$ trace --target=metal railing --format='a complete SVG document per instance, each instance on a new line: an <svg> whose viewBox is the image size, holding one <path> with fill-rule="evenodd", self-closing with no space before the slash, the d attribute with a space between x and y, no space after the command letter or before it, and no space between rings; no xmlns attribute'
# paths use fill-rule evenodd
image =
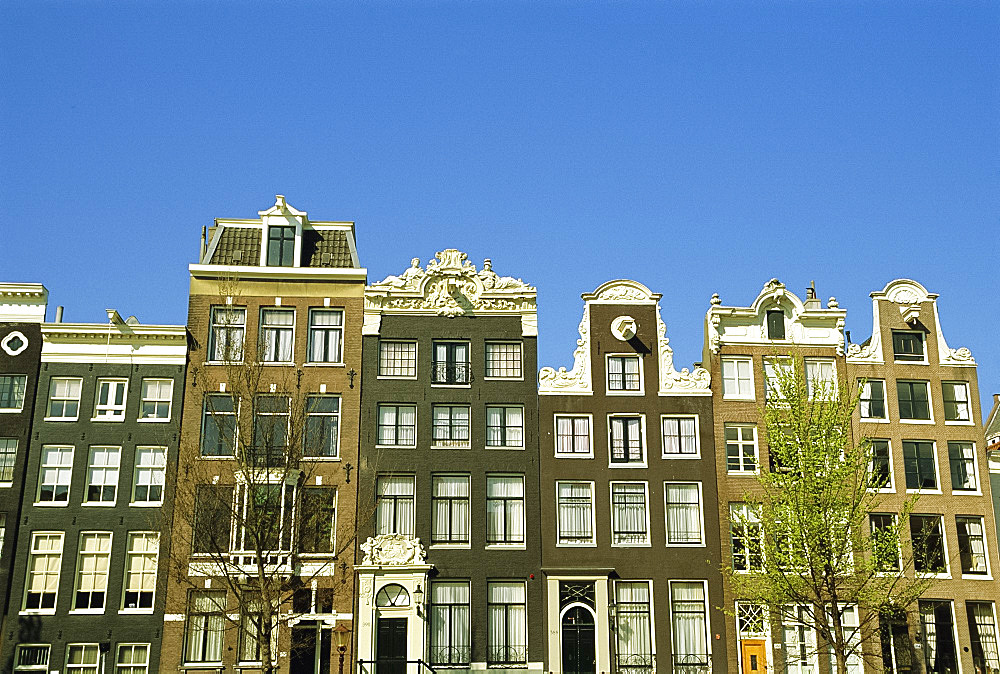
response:
<svg viewBox="0 0 1000 674"><path fill-rule="evenodd" d="M437 670L428 663L420 659L414 660L408 660L393 658L377 658L373 660L365 660L361 659L357 660L359 674L436 674Z"/></svg>
<svg viewBox="0 0 1000 674"><path fill-rule="evenodd" d="M432 383L439 384L466 384L472 382L471 362L432 361L431 374Z"/></svg>

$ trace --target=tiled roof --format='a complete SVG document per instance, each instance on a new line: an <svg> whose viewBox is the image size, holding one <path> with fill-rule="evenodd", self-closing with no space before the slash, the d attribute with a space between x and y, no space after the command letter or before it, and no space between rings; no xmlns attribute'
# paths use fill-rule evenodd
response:
<svg viewBox="0 0 1000 674"><path fill-rule="evenodd" d="M985 434L988 440L991 436L1000 435L1000 398L994 395L994 404L986 423Z"/></svg>
<svg viewBox="0 0 1000 674"><path fill-rule="evenodd" d="M329 267L350 268L354 267L346 230L322 230L304 229L303 233L301 263L301 267ZM261 230L257 227L244 227L225 225L221 233L220 238L209 264L228 265L259 266L261 250Z"/></svg>
<svg viewBox="0 0 1000 674"><path fill-rule="evenodd" d="M260 262L261 230L256 228L225 226L222 231L220 240L209 263L223 265L245 265L258 266Z"/></svg>

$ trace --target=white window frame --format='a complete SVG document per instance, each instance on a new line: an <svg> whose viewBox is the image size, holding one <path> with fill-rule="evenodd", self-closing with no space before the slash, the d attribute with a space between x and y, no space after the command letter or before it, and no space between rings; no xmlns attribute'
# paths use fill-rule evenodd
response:
<svg viewBox="0 0 1000 674"><path fill-rule="evenodd" d="M114 507L118 499L118 493L121 477L121 468L122 450L121 446L99 445L91 445L88 450L88 459L85 488L82 505L90 507ZM102 486L102 493L100 498L91 500L88 495L92 486ZM99 464L94 462L103 454L117 459L117 463L103 463ZM114 486L114 493L110 500L103 500L103 487ZM94 482L94 473L102 475L104 479L100 482ZM106 480L112 473L114 477L113 483Z"/></svg>
<svg viewBox="0 0 1000 674"><path fill-rule="evenodd" d="M944 423L947 425L973 425L973 411L972 402L970 396L970 388L968 382L957 380L947 380L941 382L942 390L942 402ZM955 419L951 420L947 418L947 410L945 406L948 401L945 395L945 386L959 387L964 388L965 395L966 415L966 419Z"/></svg>
<svg viewBox="0 0 1000 674"><path fill-rule="evenodd" d="M644 667L651 672L656 670L651 668L655 659L656 648L655 605L652 579L633 579L629 578L615 580L610 588L610 594L609 601L613 602L614 609L610 619L615 636L613 638L617 654L621 655L623 648L623 637L626 631L621 629L621 619L622 613L620 607L623 603L636 604L640 602L621 602L619 595L619 585L645 585L647 589L647 600L644 605L647 619L649 633L645 635L649 640L650 653L646 654L650 656L650 663ZM629 668L617 662L618 671L625 671ZM633 655L630 651L625 655ZM623 615L632 615L627 612Z"/></svg>
<svg viewBox="0 0 1000 674"><path fill-rule="evenodd" d="M625 481L611 480L609 491L609 504L611 535L611 546L624 548L645 547L651 547L650 504L648 481ZM617 540L621 533L615 531L616 521L615 487L623 485L642 485L644 520L644 541L621 542Z"/></svg>
<svg viewBox="0 0 1000 674"><path fill-rule="evenodd" d="M79 415L82 395L82 378L67 376L54 376L50 378L49 387L49 394L47 402L45 421L74 421L79 419ZM71 401L75 401L77 408L76 414L72 416L52 416L52 406L54 400L63 403L65 413L65 404ZM76 383L76 393L75 397L68 395L55 395L54 389L57 383L65 383L71 387Z"/></svg>
<svg viewBox="0 0 1000 674"><path fill-rule="evenodd" d="M296 361L296 333L297 313L295 308L276 306L260 306L258 314L258 359L262 364L271 365L293 365ZM276 346L270 343L267 338L268 331L281 332L290 332L290 358L286 360L277 359L278 354ZM282 314L289 314L293 317L291 324L281 324L265 323L264 312L278 312ZM268 351L274 351L275 359L267 359Z"/></svg>
<svg viewBox="0 0 1000 674"><path fill-rule="evenodd" d="M414 340L387 340L379 340L379 347L377 369L377 378L382 379L395 379L416 380L418 376L419 348L418 342ZM390 345L401 345L399 344L412 345L413 351L413 374L398 375L388 374L383 374L383 357L385 354L383 350L383 346Z"/></svg>
<svg viewBox="0 0 1000 674"><path fill-rule="evenodd" d="M431 405L431 423L432 429L431 448L438 449L471 449L472 437L472 418L471 405L460 403L455 404L447 403L436 403ZM463 440L451 437L456 429L460 430L461 426L454 426L453 411L458 408L466 410L467 414L467 438ZM435 423L437 410L448 408L448 439L438 439L433 436L437 427Z"/></svg>
<svg viewBox="0 0 1000 674"><path fill-rule="evenodd" d="M250 501L256 498L255 490L277 490L277 511L279 515L276 547L272 550L268 550L269 553L291 553L293 545L292 529L295 523L294 504L296 487L285 483L269 480L254 484L237 484L234 490L235 501L234 516L235 525L230 547L233 552L252 554L256 551L252 543L247 544L247 524L253 521L244 514L247 509L260 507ZM287 495L289 490L293 490L293 503L289 505Z"/></svg>
<svg viewBox="0 0 1000 674"><path fill-rule="evenodd" d="M207 363L215 363L240 362L244 359L246 345L247 307L227 304L211 306L210 317ZM214 357L219 349L219 334L225 335L223 349L229 350L230 346L228 343L233 335L239 334L237 350L234 346L232 354L221 354L234 356L231 360ZM216 313L234 312L238 315L242 314L242 322L217 321Z"/></svg>
<svg viewBox="0 0 1000 674"><path fill-rule="evenodd" d="M928 341L925 333L920 331L908 330L891 330L889 348L891 349L893 357L893 362L905 364L928 364ZM923 357L919 360L915 359L898 359L895 350L895 344L894 335L897 333L914 334L919 336L922 346Z"/></svg>
<svg viewBox="0 0 1000 674"><path fill-rule="evenodd" d="M736 428L740 429L749 427L753 429L753 453L755 466L752 470L748 470L743 467L747 463L744 459L745 455L742 449L744 442L741 431L738 442L740 447L740 469L736 470L729 469L728 458L728 447L726 450L726 456L727 474L732 475L755 475L759 473L761 464L759 436L757 430L757 425L753 423L733 422L726 422L724 425L723 443L727 445L729 441L725 438L725 431L729 428Z"/></svg>
<svg viewBox="0 0 1000 674"><path fill-rule="evenodd" d="M706 547L707 543L706 539L705 522L705 507L702 481L689 481L675 480L675 481L663 481L664 496L665 540L665 547L679 548ZM700 534L700 539L698 542L681 543L670 543L669 511L669 505L667 501L667 485L697 485Z"/></svg>
<svg viewBox="0 0 1000 674"><path fill-rule="evenodd" d="M150 614L154 612L156 600L156 588L158 581L160 541L160 532L152 531L129 531L127 535L127 542L121 590L121 605L118 613L127 614ZM143 588L144 580L151 575L153 588L149 601L150 607L141 607L143 594L150 591ZM151 552L145 549L139 549L135 544L138 540L147 541L154 541L155 549ZM127 606L127 595L131 592L137 592L136 607ZM132 581L138 577L139 581L139 587L135 588ZM139 564L141 568L134 568L133 564ZM147 562L151 559L151 565L143 562Z"/></svg>
<svg viewBox="0 0 1000 674"><path fill-rule="evenodd" d="M128 400L128 378L113 378L109 377L97 379L95 395L94 414L92 421L121 421L125 419ZM117 390L121 390L122 403L118 405L110 402L103 405L99 402L101 397L102 388L106 383L108 387L108 401L114 400Z"/></svg>
<svg viewBox="0 0 1000 674"><path fill-rule="evenodd" d="M334 486L310 485L301 487L299 497L300 502L304 501L306 496L306 492L311 490L320 491L325 494L332 492L333 509L332 507L332 518L330 521L330 535L329 540L330 552L306 551L301 551L301 542L299 545L299 555L303 557L332 559L336 556L337 546L337 514L339 506L339 489ZM293 527L301 527L301 515L297 514ZM301 532L299 535L299 541L301 541Z"/></svg>
<svg viewBox="0 0 1000 674"><path fill-rule="evenodd" d="M951 570L950 555L948 547L948 537L944 515L940 513L910 513L907 525L906 533L910 543L912 552L911 522L913 517L933 517L937 518L940 525L942 545L942 559L944 566L944 571L936 573L934 572L916 571L915 567L915 554L914 557L914 575L919 578L928 578L949 579L952 577Z"/></svg>
<svg viewBox="0 0 1000 674"><path fill-rule="evenodd" d="M303 450L303 459L311 461L340 461L340 447L342 431L342 419L343 399L340 395L314 393L307 396L306 403L306 425L314 417L332 418L336 420L337 434L336 444L332 455L307 454ZM315 399L337 399L337 412L316 411L310 408L311 401ZM304 447L309 451L315 451L307 441ZM309 434L306 429L303 436L304 440L309 441Z"/></svg>
<svg viewBox="0 0 1000 674"><path fill-rule="evenodd" d="M595 482L586 480L557 480L555 484L556 514L556 547L578 548L583 547L597 547L595 495ZM579 539L573 540L564 540L560 524L561 506L559 490L562 484L587 485L589 490L590 524L590 540Z"/></svg>
<svg viewBox="0 0 1000 674"><path fill-rule="evenodd" d="M762 567L753 567L749 553L746 557L746 569L736 569L735 558L733 554L733 535L734 525L743 524L756 527L757 534L754 538L758 539L761 560L763 563L764 548L763 532L759 514L755 512L753 507L745 502L728 502L729 510L728 510L730 553L734 573L747 574L763 571ZM747 535L746 537L749 541L751 537ZM744 518L741 523L740 517Z"/></svg>
<svg viewBox="0 0 1000 674"><path fill-rule="evenodd" d="M402 474L384 473L376 476L375 489L375 518L374 525L376 535L382 534L399 533L401 529L409 529L411 536L416 530L416 476L412 474ZM393 522L392 531L381 532L379 528L378 511L381 504L379 499L391 499L393 506ZM407 481L410 487L409 494L380 494L380 480L398 479ZM405 500L407 496L410 503L410 518L406 527L400 527L398 519L397 502Z"/></svg>
<svg viewBox="0 0 1000 674"><path fill-rule="evenodd" d="M887 438L871 438L872 441L877 440L886 442L887 446L889 479L886 485L876 490L883 493L896 493L896 485L894 469L895 471L892 440ZM874 460L870 468L873 470ZM904 480L905 483L905 475Z"/></svg>
<svg viewBox="0 0 1000 674"><path fill-rule="evenodd" d="M755 389L753 359L749 356L721 356L722 389L724 400L755 400ZM745 364L749 380L740 377L740 363ZM749 393L741 392L740 381L748 381ZM734 377L727 376L727 365L735 369ZM733 392L727 385L727 381L735 382L737 391Z"/></svg>
<svg viewBox="0 0 1000 674"><path fill-rule="evenodd" d="M23 409L25 400L27 397L27 375L11 373L0 374L1 379L21 380L21 397L20 406L16 407L0 407L0 413L20 413Z"/></svg>
<svg viewBox="0 0 1000 674"><path fill-rule="evenodd" d="M484 374L483 380L524 381L524 375L523 343L520 341L506 341L493 340L486 341L484 351L485 355ZM515 376L489 374L491 362L490 358L492 349L499 346L517 346L517 351L520 374Z"/></svg>
<svg viewBox="0 0 1000 674"><path fill-rule="evenodd" d="M417 442L419 425L418 414L418 406L414 403L391 403L385 402L376 405L376 423L375 436L376 448L416 448ZM387 444L379 442L379 431L381 416L381 408L394 407L397 421L394 425L396 438L396 442L391 444ZM401 425L398 422L399 412L399 408L412 408L414 421L413 426L413 443L401 444L399 441L399 435L398 431Z"/></svg>
<svg viewBox="0 0 1000 674"><path fill-rule="evenodd" d="M335 307L310 307L308 311L308 333L307 338L306 365L316 366L329 365L344 365L344 338L346 331L346 314L343 308ZM332 360L312 360L314 345L314 335L318 332L328 333L333 332L340 332L337 358ZM314 325L313 318L316 313L339 313L341 318L340 325ZM327 347L329 346L328 335L323 335L327 340Z"/></svg>
<svg viewBox="0 0 1000 674"><path fill-rule="evenodd" d="M901 442L900 447L904 462L904 487L906 493L931 494L943 494L943 480L937 448L937 442L933 440L919 439L906 439ZM906 484L906 465L905 442L925 443L924 442L931 444L934 463L936 486L934 489L916 488L909 488ZM950 478L950 464L949 466L949 480Z"/></svg>
<svg viewBox="0 0 1000 674"><path fill-rule="evenodd" d="M165 488L166 484L167 458L168 451L166 447L160 446L146 446L140 445L135 447L135 457L133 474L131 500L130 505L139 507L160 506L163 502ZM137 500L136 495L137 489L141 486L147 487L147 492L157 485L159 487L160 495L159 499L153 499ZM143 460L145 456L153 456L154 463L147 463Z"/></svg>
<svg viewBox="0 0 1000 674"><path fill-rule="evenodd" d="M14 470L17 460L18 438L0 437L0 486L4 487L8 487L13 484ZM9 470L9 476L3 476Z"/></svg>
<svg viewBox="0 0 1000 674"><path fill-rule="evenodd" d="M860 421L864 423L889 423L887 391L885 379L871 378L864 378L862 383L859 387L859 395L858 410ZM861 398L864 394L865 387L869 392L869 399L871 399L871 383L877 383L881 385L882 391L882 395L883 415L878 417L864 414L863 409L864 402Z"/></svg>
<svg viewBox="0 0 1000 674"><path fill-rule="evenodd" d="M111 555L113 547L113 533L109 531L80 531L78 538L74 584L70 614L104 614L108 606L108 598L110 586L110 575ZM95 589L99 586L103 576L103 588L102 608L76 608L77 593L81 592L82 582L85 577L93 578ZM90 537L96 540L107 540L107 550L89 551L84 550L84 537ZM88 570L85 558L93 558L93 569L99 568L102 558L104 565L103 574L95 570ZM89 592L101 592L98 588Z"/></svg>
<svg viewBox="0 0 1000 674"><path fill-rule="evenodd" d="M935 422L935 417L933 405L933 399L929 380L911 379L901 378L896 380L896 409L899 421L902 424L927 425L933 425ZM903 418L900 413L900 405L898 387L899 382L908 383L916 383L923 384L927 394L927 402L929 419L921 419Z"/></svg>
<svg viewBox="0 0 1000 674"><path fill-rule="evenodd" d="M703 598L702 602L704 627L705 631L704 637L706 649L705 657L710 670L712 661L712 643L709 588L707 579L672 579L668 581L668 592L669 622L671 638L671 660L675 660L678 654L674 652L677 641L674 637L674 622L675 614L673 589L676 584L701 584L703 589Z"/></svg>
<svg viewBox="0 0 1000 674"><path fill-rule="evenodd" d="M566 459L594 459L593 414L588 414L557 413L553 415L553 431L554 445L553 452L555 458ZM558 452L559 444L559 419L571 419L569 420L583 419L587 419L587 428L589 448L589 452L585 453L580 452L562 453Z"/></svg>
<svg viewBox="0 0 1000 674"><path fill-rule="evenodd" d="M664 414L660 416L661 422L660 428L661 432L661 458L665 459L674 460L701 459L700 428L699 414ZM667 420L683 420L686 419L694 419L694 437L695 453L668 453L666 450L666 443L664 440L666 436L665 427ZM680 423L678 423L679 443L679 447L683 437L680 433Z"/></svg>
<svg viewBox="0 0 1000 674"><path fill-rule="evenodd" d="M825 384L829 389L827 394L836 397L838 393L838 381L836 363L835 359L825 358L804 358L807 390L809 399L814 398L814 386L817 379ZM830 376L828 379L823 377L817 369L823 366L829 366Z"/></svg>
<svg viewBox="0 0 1000 674"><path fill-rule="evenodd" d="M458 548L469 549L471 545L471 475L467 473L434 473L431 477L431 533L429 545L436 548ZM435 491L441 478L457 478L464 481L465 491L465 497L447 496L438 496ZM466 533L466 541L451 540L454 532L454 521L452 506L454 501L464 501L465 516L463 525ZM447 530L448 540L434 540L440 523L437 515L439 501L447 501L448 523Z"/></svg>
<svg viewBox="0 0 1000 674"><path fill-rule="evenodd" d="M13 664L15 665L14 672L38 672L47 673L49 670L48 666L51 659L51 644L33 643L18 644L15 652ZM21 649L30 649L44 648L46 654L45 663L42 665L24 665L20 666L16 665Z"/></svg>
<svg viewBox="0 0 1000 674"><path fill-rule="evenodd" d="M645 395L643 358L639 354L633 353L611 353L605 354L605 379L606 395L611 396L640 396ZM639 385L637 389L612 389L611 384L610 362L612 358L628 359L632 359L637 362L638 374L638 381ZM625 378L624 361L623 359L622 382L624 386Z"/></svg>
<svg viewBox="0 0 1000 674"><path fill-rule="evenodd" d="M647 439L646 418L645 414L637 413L612 413L607 415L607 422L608 460L609 468L643 468L647 467ZM629 461L613 462L613 444L612 429L613 421L619 419L639 419L639 441L641 457L640 461L635 462ZM628 448L626 445L625 450L627 456Z"/></svg>
<svg viewBox="0 0 1000 674"><path fill-rule="evenodd" d="M779 376L793 376L794 361L791 356L785 355L778 356L766 356L762 358L762 369L764 376L765 401L781 404L780 401L784 400L785 396L780 386Z"/></svg>
<svg viewBox="0 0 1000 674"><path fill-rule="evenodd" d="M486 428L485 447L488 449L525 449L526 420L525 409L523 405L511 404L488 404L485 406L486 422ZM519 427L507 424L508 412L512 408L520 411L521 420L520 431L521 439L519 443L507 443L507 434L510 429L514 429ZM491 409L497 409L502 410L501 414L503 425L499 427L503 437L501 443L491 443L490 432L491 427L489 422Z"/></svg>
<svg viewBox="0 0 1000 674"><path fill-rule="evenodd" d="M897 555L895 568L888 568L883 571L876 569L877 575L885 575L892 576L898 574L903 568L903 546L901 538L897 537L896 542L896 547ZM875 527L872 526L872 518L876 516L891 517L892 526L896 527L897 533L901 531L901 523L899 514L894 512L869 512L868 515L870 533L874 539Z"/></svg>
<svg viewBox="0 0 1000 674"><path fill-rule="evenodd" d="M147 643L117 643L115 662L114 664L115 670L115 674L137 674L148 673L151 644ZM134 662L128 663L121 662L123 648L127 648L132 649L133 657L136 652L136 647L143 647L145 650L145 661L141 663Z"/></svg>
<svg viewBox="0 0 1000 674"><path fill-rule="evenodd" d="M170 421L172 414L172 404L174 380L170 378L143 378L141 381L141 396L139 408L140 415L137 421L148 423L164 423ZM166 403L167 407L166 416L159 416L154 412L154 416L142 416L145 406L147 402L153 404L155 409L159 404ZM169 382L169 390L165 399L162 397L149 397L148 387L149 383L156 383L157 392L161 394L160 387L164 382Z"/></svg>
<svg viewBox="0 0 1000 674"><path fill-rule="evenodd" d="M949 475L949 480L952 495L963 495L978 496L982 495L982 481L979 469L976 443L971 441L957 440L950 440L945 444L948 451ZM951 446L953 443L958 444L962 444L971 446L972 452L972 458L971 462L972 470L972 475L976 486L973 490L957 489L956 490L951 478L952 474L951 465Z"/></svg>
<svg viewBox="0 0 1000 674"><path fill-rule="evenodd" d="M64 507L68 505L71 492L72 476L75 447L67 445L43 445L39 460L39 474L35 501L33 505L45 507ZM53 494L56 487L66 486L66 498L41 501L42 487L47 484L53 486ZM60 457L65 457L68 449L68 461L46 464L46 453L50 450L60 450ZM46 470L54 471L58 480L46 484Z"/></svg>
<svg viewBox="0 0 1000 674"><path fill-rule="evenodd" d="M100 643L69 643L66 647L66 674L98 674L103 671L103 665L100 652ZM75 648L81 648L83 653L90 651L97 651L97 661L94 663L87 663L76 665L70 663L71 652Z"/></svg>
<svg viewBox="0 0 1000 674"><path fill-rule="evenodd" d="M958 522L959 518L966 519L974 519L978 520L982 536L983 556L986 569L985 573L966 572L962 567L961 554L961 547L959 544L959 564L961 572L961 578L964 580L993 580L990 559L989 545L985 519L982 515L961 515L955 515L956 527L956 540L958 537Z"/></svg>
<svg viewBox="0 0 1000 674"><path fill-rule="evenodd" d="M811 674L819 671L818 654L818 642L816 632L812 625L808 622L808 616L803 617L804 605L785 605L780 607L780 643L786 657L786 674ZM791 661L789 646L790 642L786 641L786 630L790 628L796 628L796 637L795 646L804 645L806 662L804 663L797 657L794 665ZM790 614L793 610L795 613L794 617ZM800 633L803 640L799 640Z"/></svg>
<svg viewBox="0 0 1000 674"><path fill-rule="evenodd" d="M525 549L526 543L526 524L525 479L523 474L505 473L487 473L486 478L487 483L486 494L486 549ZM503 502L504 514L505 537L510 540L490 542L489 537L489 515L492 501L499 501ZM520 497L498 496L490 496L490 481L496 479L509 479L513 478L520 481L521 490ZM507 501L520 501L521 516L518 528L508 527L507 512ZM519 536L520 540L516 540Z"/></svg>
<svg viewBox="0 0 1000 674"><path fill-rule="evenodd" d="M65 531L32 531L30 546L28 552L28 560L25 572L25 580L20 615L54 615L58 606L58 601L62 562L65 542ZM55 588L53 606L49 608L26 608L29 591L32 585L32 559L38 556L51 556L56 559L55 568ZM40 551L36 549L36 545L41 537L51 538L59 543L57 549L53 550ZM48 575L46 572L34 575ZM47 592L42 592L41 595L50 594Z"/></svg>
<svg viewBox="0 0 1000 674"><path fill-rule="evenodd" d="M7 512L0 512L0 559L3 559L4 555L4 545L6 536L7 516Z"/></svg>

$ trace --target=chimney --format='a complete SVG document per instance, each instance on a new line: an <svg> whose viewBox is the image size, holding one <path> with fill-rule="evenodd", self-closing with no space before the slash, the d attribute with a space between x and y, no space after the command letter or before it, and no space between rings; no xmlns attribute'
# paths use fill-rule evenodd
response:
<svg viewBox="0 0 1000 674"><path fill-rule="evenodd" d="M199 263L205 263L204 257L206 250L206 236L207 232L205 226L203 226L201 235L200 250Z"/></svg>
<svg viewBox="0 0 1000 674"><path fill-rule="evenodd" d="M822 308L821 304L816 295L815 282L811 281L810 285L806 290L806 300L804 303L806 310L818 310Z"/></svg>
<svg viewBox="0 0 1000 674"><path fill-rule="evenodd" d="M60 305L56 307L55 319L54 323L62 323L63 319L63 315L64 307Z"/></svg>

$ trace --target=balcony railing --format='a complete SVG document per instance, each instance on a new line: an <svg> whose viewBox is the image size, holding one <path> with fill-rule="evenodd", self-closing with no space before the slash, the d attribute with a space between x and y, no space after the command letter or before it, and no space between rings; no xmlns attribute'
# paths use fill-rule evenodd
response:
<svg viewBox="0 0 1000 674"><path fill-rule="evenodd" d="M470 663L471 657L471 646L430 646L429 653L430 662L436 667L447 667L466 666Z"/></svg>
<svg viewBox="0 0 1000 674"><path fill-rule="evenodd" d="M650 674L653 670L653 655L650 653L632 653L628 654L617 654L617 664L616 670L618 674Z"/></svg>
<svg viewBox="0 0 1000 674"><path fill-rule="evenodd" d="M488 650L487 664L491 667L502 668L515 668L524 667L527 661L527 650L526 645L501 645L499 646L490 646Z"/></svg>
<svg viewBox="0 0 1000 674"><path fill-rule="evenodd" d="M711 657L707 654L686 654L684 655L675 655L673 659L673 670L674 674L710 674L711 670Z"/></svg>
<svg viewBox="0 0 1000 674"><path fill-rule="evenodd" d="M432 361L431 374L432 383L437 384L467 384L472 381L471 362L437 361Z"/></svg>

